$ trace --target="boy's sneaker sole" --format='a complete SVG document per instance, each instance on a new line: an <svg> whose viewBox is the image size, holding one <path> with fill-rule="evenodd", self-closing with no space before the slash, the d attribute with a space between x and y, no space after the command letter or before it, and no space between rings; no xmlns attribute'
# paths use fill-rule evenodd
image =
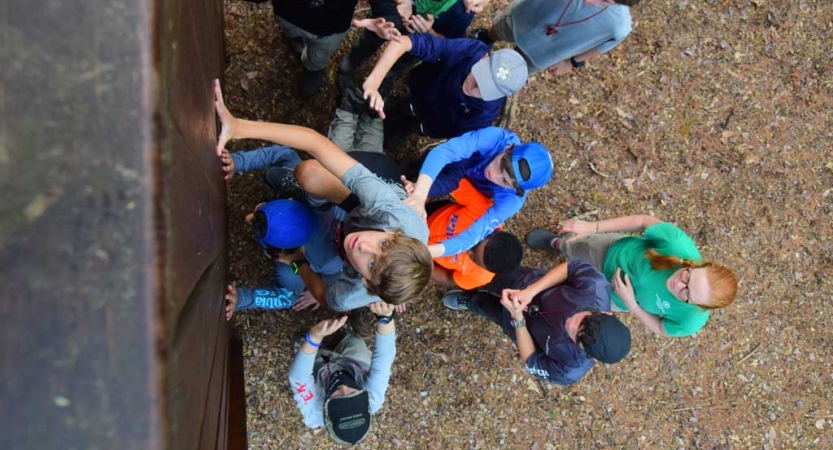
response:
<svg viewBox="0 0 833 450"><path fill-rule="evenodd" d="M540 229L535 229L526 236L525 241L530 248L544 250L548 250L560 253L560 250L552 245L554 239L563 237L564 236L551 232L550 230Z"/></svg>
<svg viewBox="0 0 833 450"><path fill-rule="evenodd" d="M470 294L462 290L451 290L446 293L442 298L443 304L447 307L453 310L469 310L467 305Z"/></svg>

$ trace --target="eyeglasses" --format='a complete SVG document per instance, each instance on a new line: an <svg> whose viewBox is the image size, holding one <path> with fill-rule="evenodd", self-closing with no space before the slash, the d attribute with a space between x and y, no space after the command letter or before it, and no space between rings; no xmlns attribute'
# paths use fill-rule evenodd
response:
<svg viewBox="0 0 833 450"><path fill-rule="evenodd" d="M683 299L686 303L690 303L691 300L690 295L689 285L691 276L691 268L684 268L682 273L680 277L682 283L686 286L680 293L684 295Z"/></svg>

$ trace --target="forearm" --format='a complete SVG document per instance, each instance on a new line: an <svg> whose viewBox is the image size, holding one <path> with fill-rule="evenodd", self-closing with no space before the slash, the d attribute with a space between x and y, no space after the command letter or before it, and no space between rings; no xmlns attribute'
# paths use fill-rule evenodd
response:
<svg viewBox="0 0 833 450"><path fill-rule="evenodd" d="M257 139L264 140L307 152L315 158L329 171L339 178L356 162L324 136L310 128L294 125L236 119L234 128L235 132L234 139Z"/></svg>
<svg viewBox="0 0 833 450"><path fill-rule="evenodd" d="M662 222L658 219L648 215L633 215L631 216L626 216L613 219L599 221L594 223L596 227L595 233L614 232L643 232L649 227Z"/></svg>
<svg viewBox="0 0 833 450"><path fill-rule="evenodd" d="M304 282L306 288L321 305L327 307L326 296L326 292L329 286L327 284L321 277L310 268L309 264L302 264L299 270L298 274Z"/></svg>
<svg viewBox="0 0 833 450"><path fill-rule="evenodd" d="M518 346L519 355L522 362L526 364L527 359L535 352L535 344L526 326L515 329Z"/></svg>
<svg viewBox="0 0 833 450"><path fill-rule="evenodd" d="M669 336L665 330L663 324L663 319L644 310L638 304L629 305L629 311L641 321L649 330L655 334L666 337Z"/></svg>
<svg viewBox="0 0 833 450"><path fill-rule="evenodd" d="M434 263L431 276L431 281L437 284L444 286L457 286L453 278L453 272L441 266Z"/></svg>
<svg viewBox="0 0 833 450"><path fill-rule="evenodd" d="M556 266L535 282L524 289L530 298L534 297L543 291L550 288L563 283L567 281L569 273L568 268L569 262L565 262Z"/></svg>
<svg viewBox="0 0 833 450"><path fill-rule="evenodd" d="M395 331L395 320L391 320L388 324L382 324L377 322L376 329L376 333L382 336L387 336Z"/></svg>
<svg viewBox="0 0 833 450"><path fill-rule="evenodd" d="M399 58L412 49L412 45L410 37L406 36L402 36L398 41L393 41L389 42L374 68L364 83L365 90L378 90L384 78Z"/></svg>

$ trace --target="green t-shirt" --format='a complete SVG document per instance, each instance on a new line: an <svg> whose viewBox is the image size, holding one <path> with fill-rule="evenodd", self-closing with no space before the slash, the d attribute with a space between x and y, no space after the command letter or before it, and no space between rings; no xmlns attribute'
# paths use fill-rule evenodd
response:
<svg viewBox="0 0 833 450"><path fill-rule="evenodd" d="M676 298L666 287L667 280L677 269L654 270L645 254L647 250L652 248L662 255L671 255L701 263L702 258L692 239L677 227L669 223L663 222L647 228L642 236L630 236L619 240L611 246L605 258L603 270L605 276L608 280L612 279L617 269L621 267L623 274L627 274L633 286L638 304L646 311L662 318L665 331L671 336L687 336L695 333L703 327L709 318L709 312L696 305L689 304ZM621 299L613 292L612 299L621 309L627 309Z"/></svg>

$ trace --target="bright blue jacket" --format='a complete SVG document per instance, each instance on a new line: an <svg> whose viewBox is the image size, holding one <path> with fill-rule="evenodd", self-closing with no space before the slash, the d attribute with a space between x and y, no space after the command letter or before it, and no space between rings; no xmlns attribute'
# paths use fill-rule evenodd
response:
<svg viewBox="0 0 833 450"><path fill-rule="evenodd" d="M453 238L444 241L445 251L443 256L454 255L466 251L491 234L496 227L519 211L525 202L527 193L519 196L514 189L506 188L495 184L485 178L484 173L486 166L498 155L503 153L506 147L512 144L520 144L519 138L510 131L495 127L487 127L449 140L430 151L419 173L429 176L434 181L428 196L433 197L447 195L458 187L461 178L466 177L478 191L493 199L493 206L467 229Z"/></svg>
<svg viewBox="0 0 833 450"><path fill-rule="evenodd" d="M435 138L449 138L458 136L466 132L490 126L499 114L505 99L486 101L463 94L462 85L474 65L488 53L488 47L478 40L465 38L459 39L441 39L428 34L411 34L410 38L412 43L411 55L425 62L411 72L409 83L414 111L421 123L425 134Z"/></svg>

